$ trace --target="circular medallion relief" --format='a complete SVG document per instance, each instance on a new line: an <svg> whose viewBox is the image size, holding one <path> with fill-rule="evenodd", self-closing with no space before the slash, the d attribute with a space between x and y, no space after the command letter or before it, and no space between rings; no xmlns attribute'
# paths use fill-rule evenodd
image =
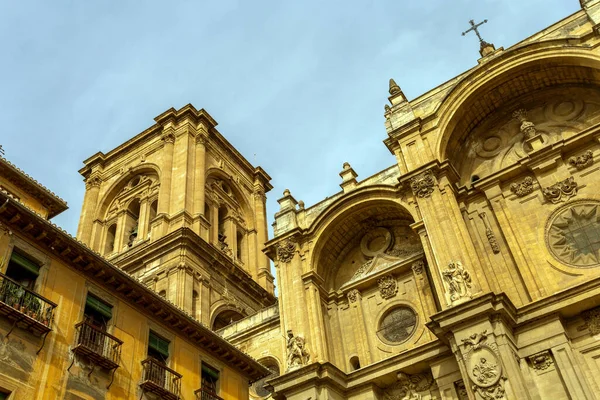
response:
<svg viewBox="0 0 600 400"><path fill-rule="evenodd" d="M546 234L547 244L550 252L556 259L565 264L582 268L600 266L600 202L594 201L578 201L559 209L550 218Z"/></svg>
<svg viewBox="0 0 600 400"><path fill-rule="evenodd" d="M417 320L417 315L411 308L404 306L398 306L385 313L379 324L379 328L376 335L385 343L392 344L399 344L407 340L415 331Z"/></svg>
<svg viewBox="0 0 600 400"><path fill-rule="evenodd" d="M389 249L392 242L392 236L391 232L387 229L382 227L374 228L362 237L360 247L363 254L368 257L373 257L378 254L382 253Z"/></svg>

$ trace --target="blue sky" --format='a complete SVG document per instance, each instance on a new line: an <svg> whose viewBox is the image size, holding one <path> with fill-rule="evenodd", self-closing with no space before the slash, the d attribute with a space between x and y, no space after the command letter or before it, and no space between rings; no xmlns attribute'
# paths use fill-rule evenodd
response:
<svg viewBox="0 0 600 400"><path fill-rule="evenodd" d="M580 9L578 0L488 0L240 1L224 0L214 1L32 1L0 1L0 42L4 53L0 65L0 142L8 159L67 201L70 209L53 220L74 235L85 188L78 172L83 160L98 151L106 152L153 124L153 118L170 107L178 108L188 103L207 110L219 123L218 130L254 164L262 166L273 178L274 190L268 194L268 212L271 223L283 190L288 187L296 198L310 205L340 190L342 163L348 160L362 179L393 164L395 160L382 143L385 138L383 107L387 99L388 78L394 77L410 100L477 64L478 42L474 35L461 36L471 19L490 21L480 29L485 40L506 48Z"/></svg>

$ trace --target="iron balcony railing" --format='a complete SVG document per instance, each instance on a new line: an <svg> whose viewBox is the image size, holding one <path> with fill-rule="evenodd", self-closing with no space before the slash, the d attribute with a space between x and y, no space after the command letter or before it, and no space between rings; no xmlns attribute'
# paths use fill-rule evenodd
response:
<svg viewBox="0 0 600 400"><path fill-rule="evenodd" d="M118 368L121 349L122 341L88 322L84 321L75 325L76 331L76 343L73 350L77 353L83 354L105 368L111 369Z"/></svg>
<svg viewBox="0 0 600 400"><path fill-rule="evenodd" d="M195 391L196 400L223 400L223 399L211 391L211 390L203 388L199 389Z"/></svg>
<svg viewBox="0 0 600 400"><path fill-rule="evenodd" d="M24 325L39 333L45 333L51 330L51 325L56 304L40 295L26 288L5 275L0 273L0 309L0 313L18 321L20 325Z"/></svg>
<svg viewBox="0 0 600 400"><path fill-rule="evenodd" d="M142 382L140 385L144 392L150 392L154 393L163 399L174 400L179 399L181 388L181 375L175 371L169 368L155 358L150 357L143 361L142 360L143 372Z"/></svg>

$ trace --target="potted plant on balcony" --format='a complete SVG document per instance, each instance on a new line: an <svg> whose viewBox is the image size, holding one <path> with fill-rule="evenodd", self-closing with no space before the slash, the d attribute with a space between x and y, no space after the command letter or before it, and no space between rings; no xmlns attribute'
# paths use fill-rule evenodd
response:
<svg viewBox="0 0 600 400"><path fill-rule="evenodd" d="M37 320L41 306L40 300L36 298L32 293L26 293L23 299L24 313L32 318Z"/></svg>
<svg viewBox="0 0 600 400"><path fill-rule="evenodd" d="M5 286L6 299L6 303L15 309L20 311L20 303L25 291L23 288L11 282Z"/></svg>

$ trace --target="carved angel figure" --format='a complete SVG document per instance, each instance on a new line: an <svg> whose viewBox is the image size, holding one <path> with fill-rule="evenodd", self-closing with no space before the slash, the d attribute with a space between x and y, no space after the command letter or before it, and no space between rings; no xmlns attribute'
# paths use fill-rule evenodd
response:
<svg viewBox="0 0 600 400"><path fill-rule="evenodd" d="M301 366L306 364L310 361L310 356L307 351L305 345L305 341L303 337L299 336L294 336L292 330L288 330L287 349L288 354L287 357L287 363L288 369Z"/></svg>
<svg viewBox="0 0 600 400"><path fill-rule="evenodd" d="M471 289L471 278L469 273L463 267L461 263L457 261L458 262L451 262L446 270L442 271L442 275L448 286L448 289L451 301L455 301L467 297L471 297L470 287Z"/></svg>

